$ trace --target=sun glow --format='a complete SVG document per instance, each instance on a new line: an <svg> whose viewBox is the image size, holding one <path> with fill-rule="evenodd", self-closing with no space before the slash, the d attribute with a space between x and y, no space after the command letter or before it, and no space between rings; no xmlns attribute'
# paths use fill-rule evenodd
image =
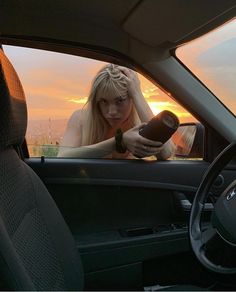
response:
<svg viewBox="0 0 236 292"><path fill-rule="evenodd" d="M169 109L170 111L170 108L175 107L175 105L170 103L170 102L154 101L149 101L147 100L148 103L154 114L155 115L159 113L164 110Z"/></svg>
<svg viewBox="0 0 236 292"><path fill-rule="evenodd" d="M84 105L87 101L87 97L79 97L77 98L72 98L68 99L68 101L73 103L80 104Z"/></svg>

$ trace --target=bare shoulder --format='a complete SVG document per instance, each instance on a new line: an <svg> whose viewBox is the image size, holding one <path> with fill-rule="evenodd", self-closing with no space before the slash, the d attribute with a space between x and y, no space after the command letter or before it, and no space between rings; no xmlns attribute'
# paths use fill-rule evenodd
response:
<svg viewBox="0 0 236 292"><path fill-rule="evenodd" d="M81 145L82 127L84 113L83 115L83 109L80 109L73 112L68 121L67 125L61 144L61 146L72 147L78 147Z"/></svg>
<svg viewBox="0 0 236 292"><path fill-rule="evenodd" d="M84 116L84 111L83 109L79 109L79 110L74 111L69 119L68 124L69 127L79 127L83 124Z"/></svg>

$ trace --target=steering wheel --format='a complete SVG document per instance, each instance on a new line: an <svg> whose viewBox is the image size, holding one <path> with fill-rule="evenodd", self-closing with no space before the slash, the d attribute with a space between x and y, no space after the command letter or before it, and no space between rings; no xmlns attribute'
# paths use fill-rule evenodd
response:
<svg viewBox="0 0 236 292"><path fill-rule="evenodd" d="M232 274L236 273L236 263L228 265L228 260L226 265L226 256L231 257L231 252L234 252L234 257L236 254L236 179L223 191L214 205L211 217L209 224L202 224L202 219L204 212L204 204L209 195L210 189L217 176L236 154L236 142L233 142L222 151L216 158L209 167L203 178L197 191L192 205L189 226L189 231L190 241L193 251L200 262L208 269L214 272L224 274Z"/></svg>

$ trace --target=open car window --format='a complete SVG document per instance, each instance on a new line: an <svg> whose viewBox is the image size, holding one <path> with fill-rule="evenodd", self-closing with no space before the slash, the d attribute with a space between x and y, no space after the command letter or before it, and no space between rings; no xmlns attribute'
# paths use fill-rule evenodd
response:
<svg viewBox="0 0 236 292"><path fill-rule="evenodd" d="M91 83L96 73L107 63L96 60L53 52L26 48L8 46L4 46L4 51L14 66L20 78L26 95L28 110L28 126L26 136L27 145L30 157L57 157L69 119L74 112L84 107L86 103L91 86ZM141 84L141 89L144 96L154 115L164 110L169 110L177 115L181 123L194 123L198 121L187 111L176 103L167 92L165 92L138 73ZM169 159L177 159L174 156Z"/></svg>

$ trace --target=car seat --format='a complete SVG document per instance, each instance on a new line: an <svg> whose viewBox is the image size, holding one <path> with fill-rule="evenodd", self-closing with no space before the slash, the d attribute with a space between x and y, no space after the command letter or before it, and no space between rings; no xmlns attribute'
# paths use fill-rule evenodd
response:
<svg viewBox="0 0 236 292"><path fill-rule="evenodd" d="M17 74L1 48L0 51L0 282L6 285L0 288L6 290L55 290L83 290L84 275L80 257L72 235L56 205L43 183L30 167L21 159L16 150L22 145L25 137L27 122L27 110L24 92ZM191 290L191 286L175 286L177 290ZM169 290L175 290L172 285Z"/></svg>

